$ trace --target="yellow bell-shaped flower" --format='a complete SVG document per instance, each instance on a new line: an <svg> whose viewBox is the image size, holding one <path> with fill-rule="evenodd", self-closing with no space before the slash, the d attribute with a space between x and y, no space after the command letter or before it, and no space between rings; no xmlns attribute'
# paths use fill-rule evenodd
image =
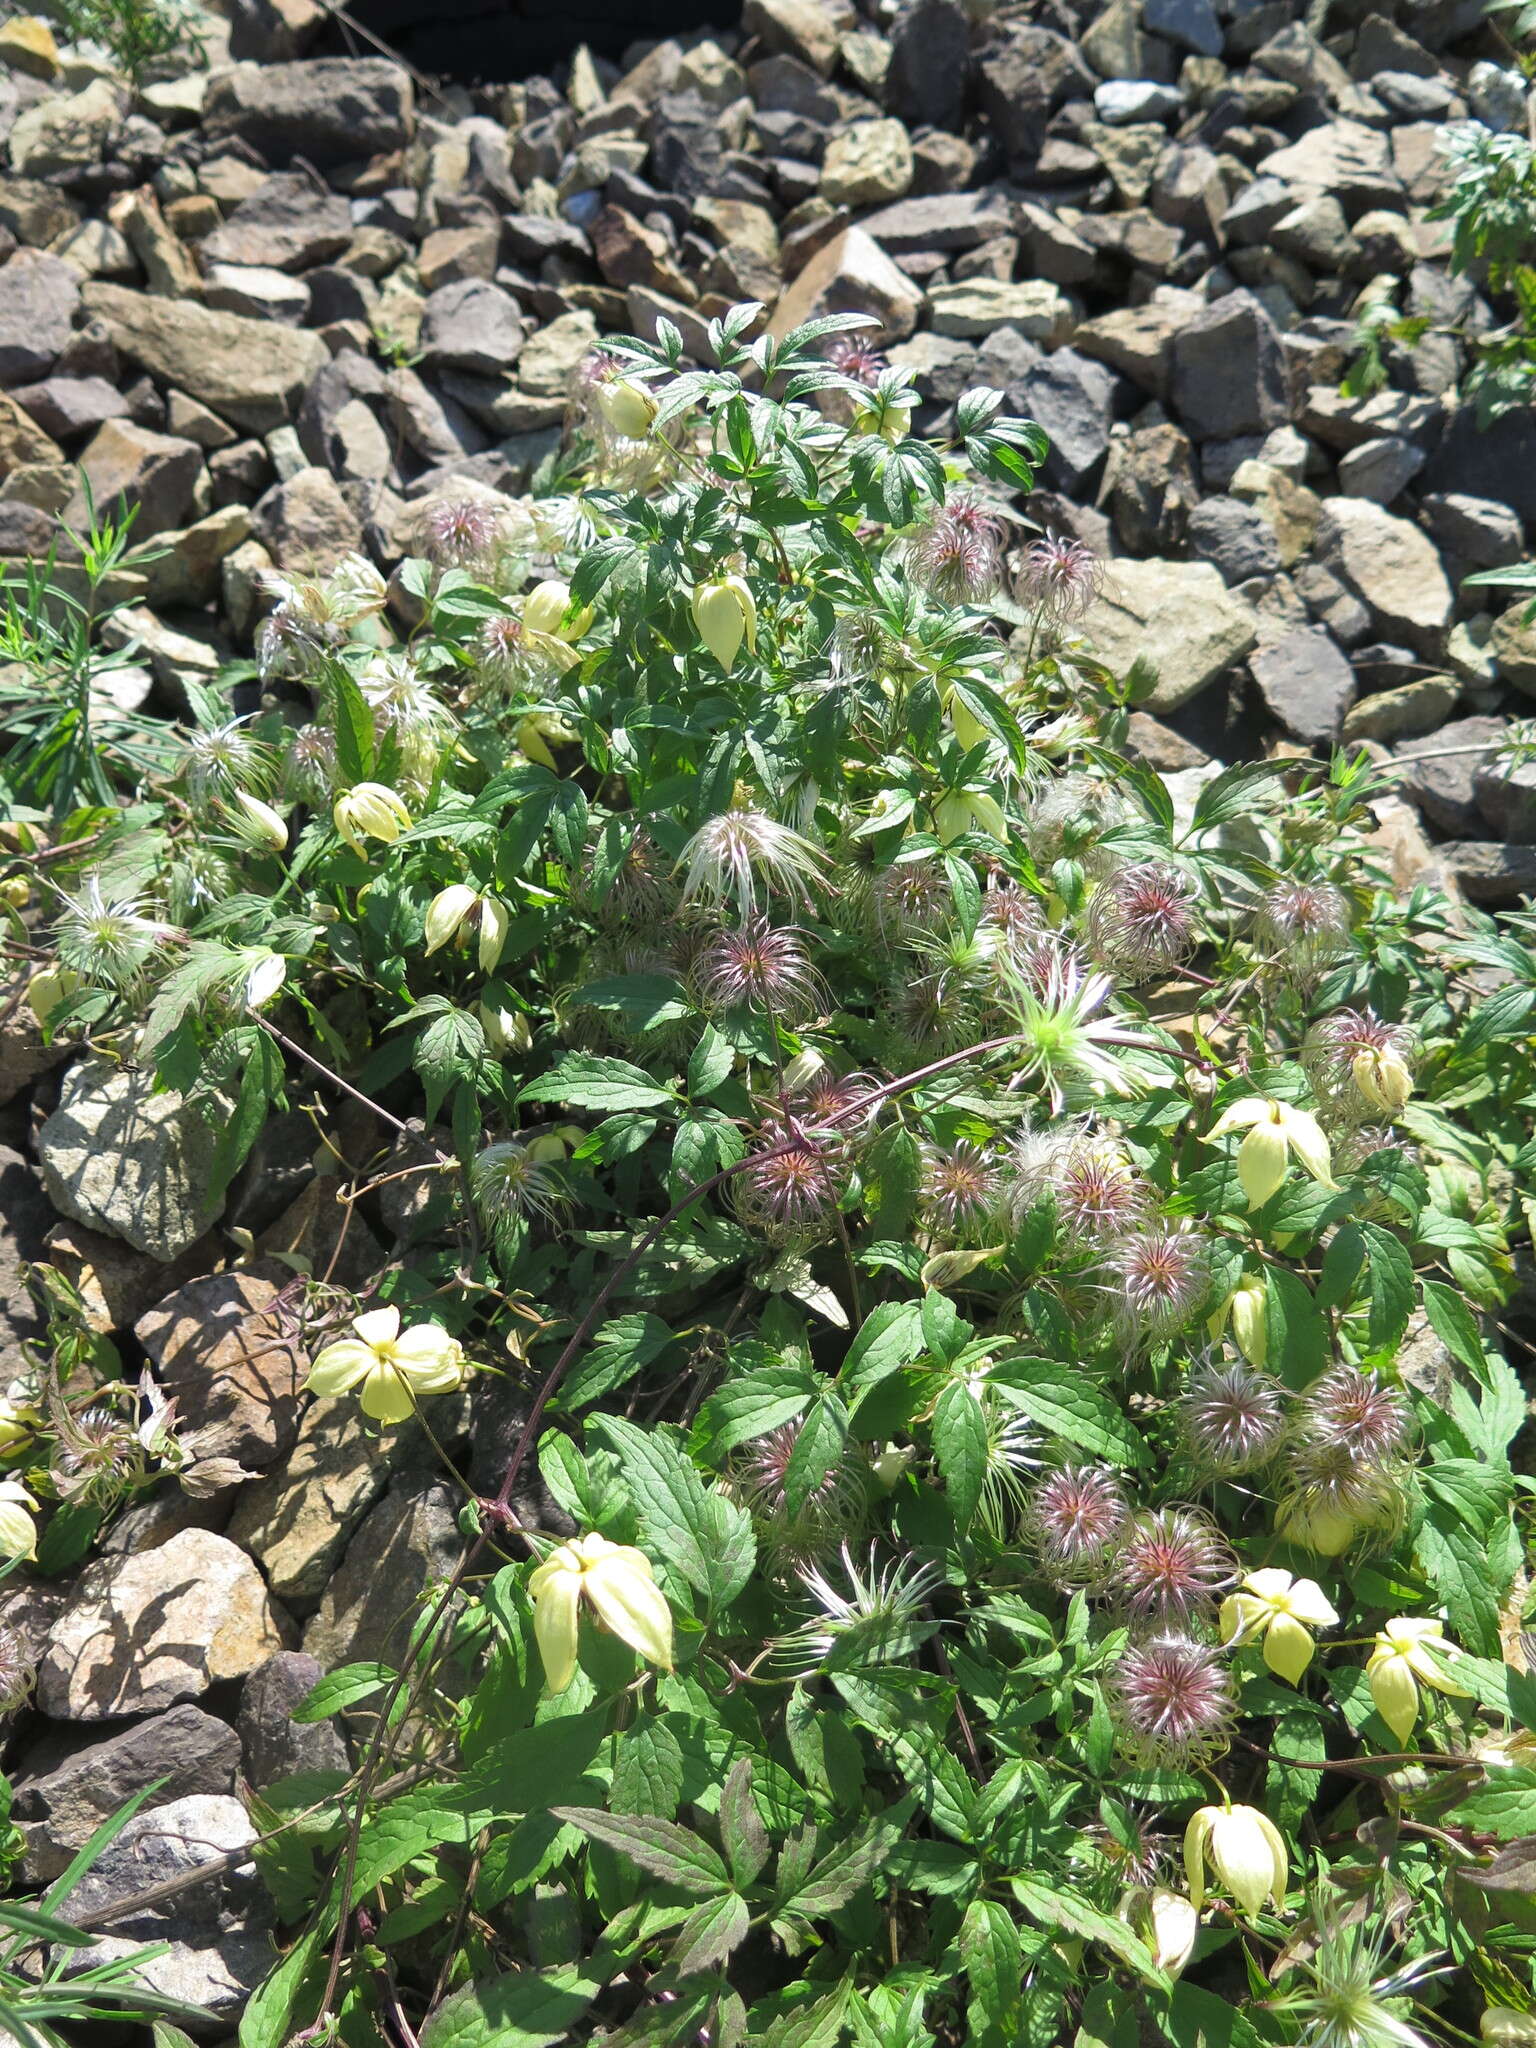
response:
<svg viewBox="0 0 1536 2048"><path fill-rule="evenodd" d="M1445 1636L1436 1620L1398 1617L1384 1623L1366 1666L1373 1703L1397 1740L1406 1747L1419 1714L1419 1686L1423 1684L1448 1695L1467 1697L1465 1691L1446 1678L1427 1652L1434 1650L1454 1653L1456 1646Z"/></svg>
<svg viewBox="0 0 1536 2048"><path fill-rule="evenodd" d="M1283 1838L1269 1817L1251 1805L1200 1807L1187 1826L1184 1847L1190 1899L1197 1911L1205 1899L1207 1858L1216 1878L1246 1915L1252 1918L1269 1898L1277 1911L1283 1905L1288 1875L1288 1851Z"/></svg>
<svg viewBox="0 0 1536 2048"><path fill-rule="evenodd" d="M750 653L755 651L757 613L752 591L741 576L728 574L696 586L692 601L692 615L700 637L723 668L730 672L744 638Z"/></svg>
<svg viewBox="0 0 1536 2048"><path fill-rule="evenodd" d="M1284 1182L1292 1155L1322 1185L1333 1188L1330 1143L1312 1113L1273 1099L1252 1096L1229 1107L1206 1137L1212 1144L1240 1129L1248 1131L1237 1156L1238 1176L1251 1209L1262 1207Z"/></svg>
<svg viewBox="0 0 1536 2048"><path fill-rule="evenodd" d="M649 1559L635 1547L618 1545L593 1532L561 1544L532 1572L527 1586L534 1603L535 1632L550 1693L562 1692L570 1683L577 1665L581 1605L588 1604L601 1624L651 1663L670 1671L673 1663L672 1617L665 1596L655 1582Z"/></svg>
<svg viewBox="0 0 1536 2048"><path fill-rule="evenodd" d="M412 821L405 803L396 791L376 782L364 781L338 797L333 807L333 821L338 832L359 855L366 858L365 838L374 838L385 844L393 844Z"/></svg>

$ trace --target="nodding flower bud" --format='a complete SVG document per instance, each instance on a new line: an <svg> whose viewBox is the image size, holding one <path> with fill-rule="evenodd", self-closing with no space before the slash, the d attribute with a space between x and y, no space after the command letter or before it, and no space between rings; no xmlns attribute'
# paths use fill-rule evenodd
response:
<svg viewBox="0 0 1536 2048"><path fill-rule="evenodd" d="M592 391L592 400L606 424L624 438L638 440L647 438L658 409L657 401L650 392L638 384L622 378L597 384Z"/></svg>
<svg viewBox="0 0 1536 2048"><path fill-rule="evenodd" d="M477 1005L476 1014L483 1030L489 1052L498 1056L510 1050L526 1052L532 1044L532 1029L527 1017L521 1012L504 1005L492 1005L482 1001Z"/></svg>
<svg viewBox="0 0 1536 2048"><path fill-rule="evenodd" d="M947 844L969 830L978 829L1005 844L1007 839L1007 827L1001 808L993 797L983 792L963 790L949 792L936 803L933 810L935 828L941 841Z"/></svg>
<svg viewBox="0 0 1536 2048"><path fill-rule="evenodd" d="M82 977L72 970L61 966L48 966L33 974L27 982L26 1000L39 1027L46 1028L54 1012L71 999L81 985Z"/></svg>
<svg viewBox="0 0 1536 2048"><path fill-rule="evenodd" d="M1284 1182L1292 1153L1311 1176L1327 1187L1333 1187L1329 1141L1312 1114L1271 1098L1244 1098L1226 1110L1207 1137L1213 1143L1239 1129L1248 1130L1237 1156L1238 1177L1251 1208L1258 1208L1268 1201Z"/></svg>
<svg viewBox="0 0 1536 2048"><path fill-rule="evenodd" d="M1253 1917L1268 1899L1278 1911L1283 1904L1287 1885L1289 1858L1285 1841L1268 1816L1252 1806L1237 1804L1220 1807L1210 1805L1200 1808L1188 1823L1184 1845L1190 1900L1197 1911L1205 1900L1207 1858L1215 1875L1246 1917Z"/></svg>
<svg viewBox="0 0 1536 2048"><path fill-rule="evenodd" d="M243 790L236 790L231 799L232 820L241 837L254 847L275 852L285 851L288 843L288 828L282 817L272 806Z"/></svg>
<svg viewBox="0 0 1536 2048"><path fill-rule="evenodd" d="M744 637L750 653L755 651L757 612L751 590L740 576L732 574L717 578L697 586L692 601L693 620L701 638L722 667L728 671L732 668Z"/></svg>
<svg viewBox="0 0 1536 2048"><path fill-rule="evenodd" d="M1400 1115L1413 1091L1413 1078L1406 1062L1395 1048L1388 1046L1380 1049L1363 1049L1354 1056L1350 1070L1355 1085L1368 1102L1392 1118Z"/></svg>
<svg viewBox="0 0 1536 2048"><path fill-rule="evenodd" d="M522 601L523 624L532 631L547 634L567 642L578 640L589 629L594 617L594 609L590 605L566 620L572 602L569 584L559 579L546 579L538 584Z"/></svg>
<svg viewBox="0 0 1536 2048"><path fill-rule="evenodd" d="M412 821L404 801L394 790L375 782L366 781L357 784L337 799L333 808L333 821L338 832L359 855L366 858L365 838L374 838L387 845L393 844Z"/></svg>
<svg viewBox="0 0 1536 2048"><path fill-rule="evenodd" d="M1233 1337L1239 1351L1250 1364L1262 1369L1267 1359L1267 1288L1263 1278L1249 1275L1232 1292L1211 1317L1208 1326L1212 1339L1217 1341L1230 1318Z"/></svg>
<svg viewBox="0 0 1536 2048"><path fill-rule="evenodd" d="M481 971L490 974L498 963L510 923L508 911L496 898L480 894L467 884L447 886L434 897L425 914L426 952L428 956L455 940L478 935L478 960Z"/></svg>
<svg viewBox="0 0 1536 2048"><path fill-rule="evenodd" d="M30 886L23 876L12 876L0 885L0 900L17 909L24 908L30 900Z"/></svg>

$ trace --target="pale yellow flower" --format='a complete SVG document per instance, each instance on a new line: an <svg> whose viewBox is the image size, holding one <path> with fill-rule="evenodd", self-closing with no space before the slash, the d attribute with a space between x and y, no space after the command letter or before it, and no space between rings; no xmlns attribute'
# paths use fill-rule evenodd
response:
<svg viewBox="0 0 1536 2048"><path fill-rule="evenodd" d="M1413 1093L1413 1076L1401 1053L1390 1045L1379 1049L1365 1048L1357 1053L1351 1063L1351 1074L1356 1086L1370 1103L1390 1117L1399 1116Z"/></svg>
<svg viewBox="0 0 1536 2048"><path fill-rule="evenodd" d="M1146 1913L1150 1936L1149 1944L1155 1961L1170 1977L1177 1977L1188 1962L1197 1938L1199 1921L1198 1910L1190 1899L1165 1886L1153 1888L1147 1903Z"/></svg>
<svg viewBox="0 0 1536 2048"><path fill-rule="evenodd" d="M1191 1902L1198 1911L1206 1896L1206 1861L1208 1857L1213 1873L1245 1914L1252 1917L1269 1898L1277 1910L1283 1905L1288 1875L1288 1852L1283 1837L1268 1816L1252 1806L1204 1806L1195 1813L1186 1830L1184 1850Z"/></svg>
<svg viewBox="0 0 1536 2048"><path fill-rule="evenodd" d="M510 923L509 912L496 898L480 893L467 884L454 884L436 893L425 913L426 956L431 955L457 938L477 937L477 956L481 972L493 973L500 957Z"/></svg>
<svg viewBox="0 0 1536 2048"><path fill-rule="evenodd" d="M1451 1696L1469 1696L1445 1676L1428 1652L1433 1650L1454 1654L1456 1646L1444 1635L1437 1620L1399 1617L1387 1621L1378 1633L1367 1666L1371 1695L1375 1706L1397 1740L1406 1747L1418 1719L1420 1683Z"/></svg>
<svg viewBox="0 0 1536 2048"><path fill-rule="evenodd" d="M1212 1144L1240 1129L1248 1131L1237 1154L1238 1177L1251 1208L1260 1208L1283 1184L1292 1155L1323 1186L1333 1187L1330 1144L1313 1114L1274 1099L1254 1097L1241 1100L1226 1111L1206 1137Z"/></svg>
<svg viewBox="0 0 1536 2048"><path fill-rule="evenodd" d="M0 1561L34 1558L36 1554L37 1538L34 1520L37 1504L30 1492L16 1479L0 1479Z"/></svg>
<svg viewBox="0 0 1536 2048"><path fill-rule="evenodd" d="M401 1332L399 1309L389 1306L365 1313L353 1320L354 1337L327 1345L314 1360L306 1383L308 1391L333 1397L357 1390L364 1414L384 1423L398 1423L413 1414L419 1396L456 1390L464 1383L466 1368L462 1346L437 1324L425 1323Z"/></svg>
<svg viewBox="0 0 1536 2048"><path fill-rule="evenodd" d="M1262 1276L1246 1276L1225 1299L1209 1319L1207 1327L1212 1340L1218 1340L1230 1320L1233 1337L1241 1354L1251 1364L1262 1370L1266 1362L1268 1350L1267 1317L1267 1288Z"/></svg>
<svg viewBox="0 0 1536 2048"><path fill-rule="evenodd" d="M288 827L281 815L269 804L246 791L236 789L230 801L232 821L241 838L258 850L281 852L286 849L288 841Z"/></svg>
<svg viewBox="0 0 1536 2048"><path fill-rule="evenodd" d="M41 1410L32 1403L0 1396L0 1454L9 1452L30 1441L44 1420Z"/></svg>
<svg viewBox="0 0 1536 2048"><path fill-rule="evenodd" d="M1337 1625L1339 1616L1313 1579L1297 1579L1281 1568L1262 1568L1244 1575L1240 1590L1223 1601L1219 1621L1222 1642L1261 1641L1265 1662L1270 1670L1290 1684L1297 1685L1315 1653L1311 1630Z"/></svg>
<svg viewBox="0 0 1536 2048"><path fill-rule="evenodd" d="M986 793L963 790L946 794L934 807L934 825L940 840L947 844L969 830L980 829L1001 842L1007 843L1007 828L1003 813L996 800Z"/></svg>
<svg viewBox="0 0 1536 2048"><path fill-rule="evenodd" d="M405 803L396 791L376 782L364 781L338 797L333 808L333 821L338 832L358 854L366 858L365 838L374 838L385 844L393 844L412 821Z"/></svg>
<svg viewBox="0 0 1536 2048"><path fill-rule="evenodd" d="M589 1604L600 1623L649 1662L669 1671L673 1663L672 1618L664 1595L655 1582L649 1559L635 1547L617 1545L593 1532L559 1545L532 1573L527 1586L534 1603L535 1632L550 1693L561 1693L570 1683L577 1666L580 1608Z"/></svg>
<svg viewBox="0 0 1536 2048"><path fill-rule="evenodd" d="M752 592L742 577L732 574L703 583L695 589L692 601L692 616L701 638L722 667L728 671L732 668L744 637L750 653L755 651L757 612Z"/></svg>
<svg viewBox="0 0 1536 2048"><path fill-rule="evenodd" d="M538 584L523 600L521 609L524 625L537 633L566 641L578 640L589 629L594 617L594 607L587 606L567 620L571 602L570 584L558 579L546 579Z"/></svg>
<svg viewBox="0 0 1536 2048"><path fill-rule="evenodd" d="M657 400L643 387L625 378L598 383L592 390L592 402L607 424L617 433L627 439L642 440L648 436L658 408Z"/></svg>

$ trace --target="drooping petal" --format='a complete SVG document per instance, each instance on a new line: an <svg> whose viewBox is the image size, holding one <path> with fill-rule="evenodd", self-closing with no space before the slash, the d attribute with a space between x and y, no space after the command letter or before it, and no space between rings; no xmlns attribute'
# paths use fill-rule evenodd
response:
<svg viewBox="0 0 1536 2048"><path fill-rule="evenodd" d="M534 1607L535 1636L545 1670L547 1690L553 1694L564 1691L576 1672L579 1637L579 1604L583 1574L564 1568L552 1571L537 1590ZM547 1566L533 1576L536 1581Z"/></svg>
<svg viewBox="0 0 1536 2048"><path fill-rule="evenodd" d="M1334 1186L1329 1140L1314 1116L1309 1112L1282 1104L1282 1129L1291 1150L1307 1172L1325 1186Z"/></svg>
<svg viewBox="0 0 1536 2048"><path fill-rule="evenodd" d="M1283 1897L1286 1863L1283 1844L1269 1819L1250 1806L1238 1805L1217 1814L1210 1831L1210 1856L1225 1886L1242 1910L1252 1917L1268 1898L1274 1895L1277 1905Z"/></svg>
<svg viewBox="0 0 1536 2048"><path fill-rule="evenodd" d="M393 1424L404 1421L412 1415L415 1405L411 1387L391 1362L375 1357L372 1369L363 1380L359 1392L359 1402L364 1414L379 1422Z"/></svg>
<svg viewBox="0 0 1536 2048"><path fill-rule="evenodd" d="M1219 1621L1221 1641L1226 1645L1240 1640L1250 1640L1263 1627L1272 1612L1263 1601L1244 1594L1234 1594L1227 1597L1221 1604Z"/></svg>
<svg viewBox="0 0 1536 2048"><path fill-rule="evenodd" d="M1404 1657L1392 1650L1378 1650L1368 1662L1369 1689L1376 1708L1399 1743L1406 1746L1412 1734L1418 1716L1419 1702L1416 1680Z"/></svg>
<svg viewBox="0 0 1536 2048"><path fill-rule="evenodd" d="M464 1353L460 1343L437 1325L428 1323L403 1332L391 1347L394 1364L417 1392L442 1392L458 1387L464 1378Z"/></svg>
<svg viewBox="0 0 1536 2048"><path fill-rule="evenodd" d="M37 1536L35 1523L27 1508L17 1500L7 1498L0 1501L0 1559L32 1558L36 1554Z"/></svg>
<svg viewBox="0 0 1536 2048"><path fill-rule="evenodd" d="M1261 1208L1285 1181L1288 1165L1289 1150L1284 1129L1271 1119L1254 1123L1240 1146L1237 1157L1238 1177L1251 1209Z"/></svg>
<svg viewBox="0 0 1536 2048"><path fill-rule="evenodd" d="M1197 1810L1187 1825L1184 1841L1184 1856L1190 1899L1197 1911L1202 1906L1205 1896L1205 1854L1209 1841L1212 1823L1220 1813L1221 1809L1208 1806Z"/></svg>
<svg viewBox="0 0 1536 2048"><path fill-rule="evenodd" d="M1227 1109L1206 1137L1206 1142L1215 1142L1241 1129L1246 1130L1271 1114L1271 1104L1264 1098L1244 1098Z"/></svg>
<svg viewBox="0 0 1536 2048"><path fill-rule="evenodd" d="M463 919L476 902L476 890L467 884L455 884L444 888L434 896L425 913L425 954L429 956L448 944L456 934Z"/></svg>
<svg viewBox="0 0 1536 2048"><path fill-rule="evenodd" d="M1295 1581L1288 1594L1288 1609L1295 1617L1310 1628L1330 1627L1338 1624L1338 1613L1314 1580L1302 1578Z"/></svg>
<svg viewBox="0 0 1536 2048"><path fill-rule="evenodd" d="M306 1382L307 1390L318 1395L336 1396L352 1391L374 1366L376 1355L371 1345L355 1339L342 1339L324 1348L313 1361Z"/></svg>
<svg viewBox="0 0 1536 2048"><path fill-rule="evenodd" d="M584 1576L583 1585L600 1620L613 1633L650 1662L664 1669L673 1668L673 1624L666 1598L650 1574L649 1564L641 1557L643 1573L631 1560L641 1554L622 1550L591 1565Z"/></svg>
<svg viewBox="0 0 1536 2048"><path fill-rule="evenodd" d="M1288 1614L1274 1614L1265 1633L1263 1643L1264 1659L1270 1670L1292 1686L1297 1685L1311 1662L1315 1647L1312 1638L1300 1621Z"/></svg>

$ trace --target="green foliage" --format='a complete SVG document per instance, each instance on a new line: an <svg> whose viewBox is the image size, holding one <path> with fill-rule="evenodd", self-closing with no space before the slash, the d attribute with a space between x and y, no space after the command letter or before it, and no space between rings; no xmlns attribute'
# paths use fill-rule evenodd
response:
<svg viewBox="0 0 1536 2048"><path fill-rule="evenodd" d="M50 0L50 10L60 24L60 33L69 41L89 40L100 44L109 52L116 66L137 84L142 83L159 58L190 52L202 61L203 39L200 8L191 0Z"/></svg>
<svg viewBox="0 0 1536 2048"><path fill-rule="evenodd" d="M1523 1828L1531 1687L1505 1655L1526 1618L1524 1394L1499 1340L1529 1222L1536 959L1530 928L1395 893L1372 835L1375 774L1363 758L1243 764L1209 780L1190 815L1124 745L1135 678L1107 673L1077 630L1096 572L1080 550L1020 543L1010 503L1041 443L990 391L962 398L949 445L916 441L900 375L847 376L827 353L850 319L748 342L756 308L712 324L713 363L689 367L678 334L603 347L573 441L530 498L489 508L467 491L424 508L426 550L394 583L351 561L320 582L281 578L239 718L210 692L111 818L57 819L28 938L48 1027L146 1061L229 1131L220 1170L238 1171L272 1104L379 1115L365 1193L416 1182L425 1220L359 1299L300 1271L289 1296L312 1352L380 1303L440 1323L523 1402L495 1494L465 1501L463 1564L427 1597L404 1655L331 1673L301 1711L349 1730L359 1764L269 1791L259 1863L292 1939L241 2023L242 2048L414 2035L437 2048L524 2042L833 2044L1286 2041L1345 1978L1412 2042L1475 2035L1483 2006L1536 2007L1527 1921L1496 1916L1495 1836ZM1181 1831L1203 1805L1260 1807L1285 1839L1284 1903L1240 1912L1218 1858L1193 1955L1167 1933ZM1321 1622L1304 1671L1276 1658L1275 1573ZM54 1420L5 1455L60 1527ZM1377 1677L1410 1622L1412 1706ZM574 1653L571 1682L551 1695L540 1644Z"/></svg>

